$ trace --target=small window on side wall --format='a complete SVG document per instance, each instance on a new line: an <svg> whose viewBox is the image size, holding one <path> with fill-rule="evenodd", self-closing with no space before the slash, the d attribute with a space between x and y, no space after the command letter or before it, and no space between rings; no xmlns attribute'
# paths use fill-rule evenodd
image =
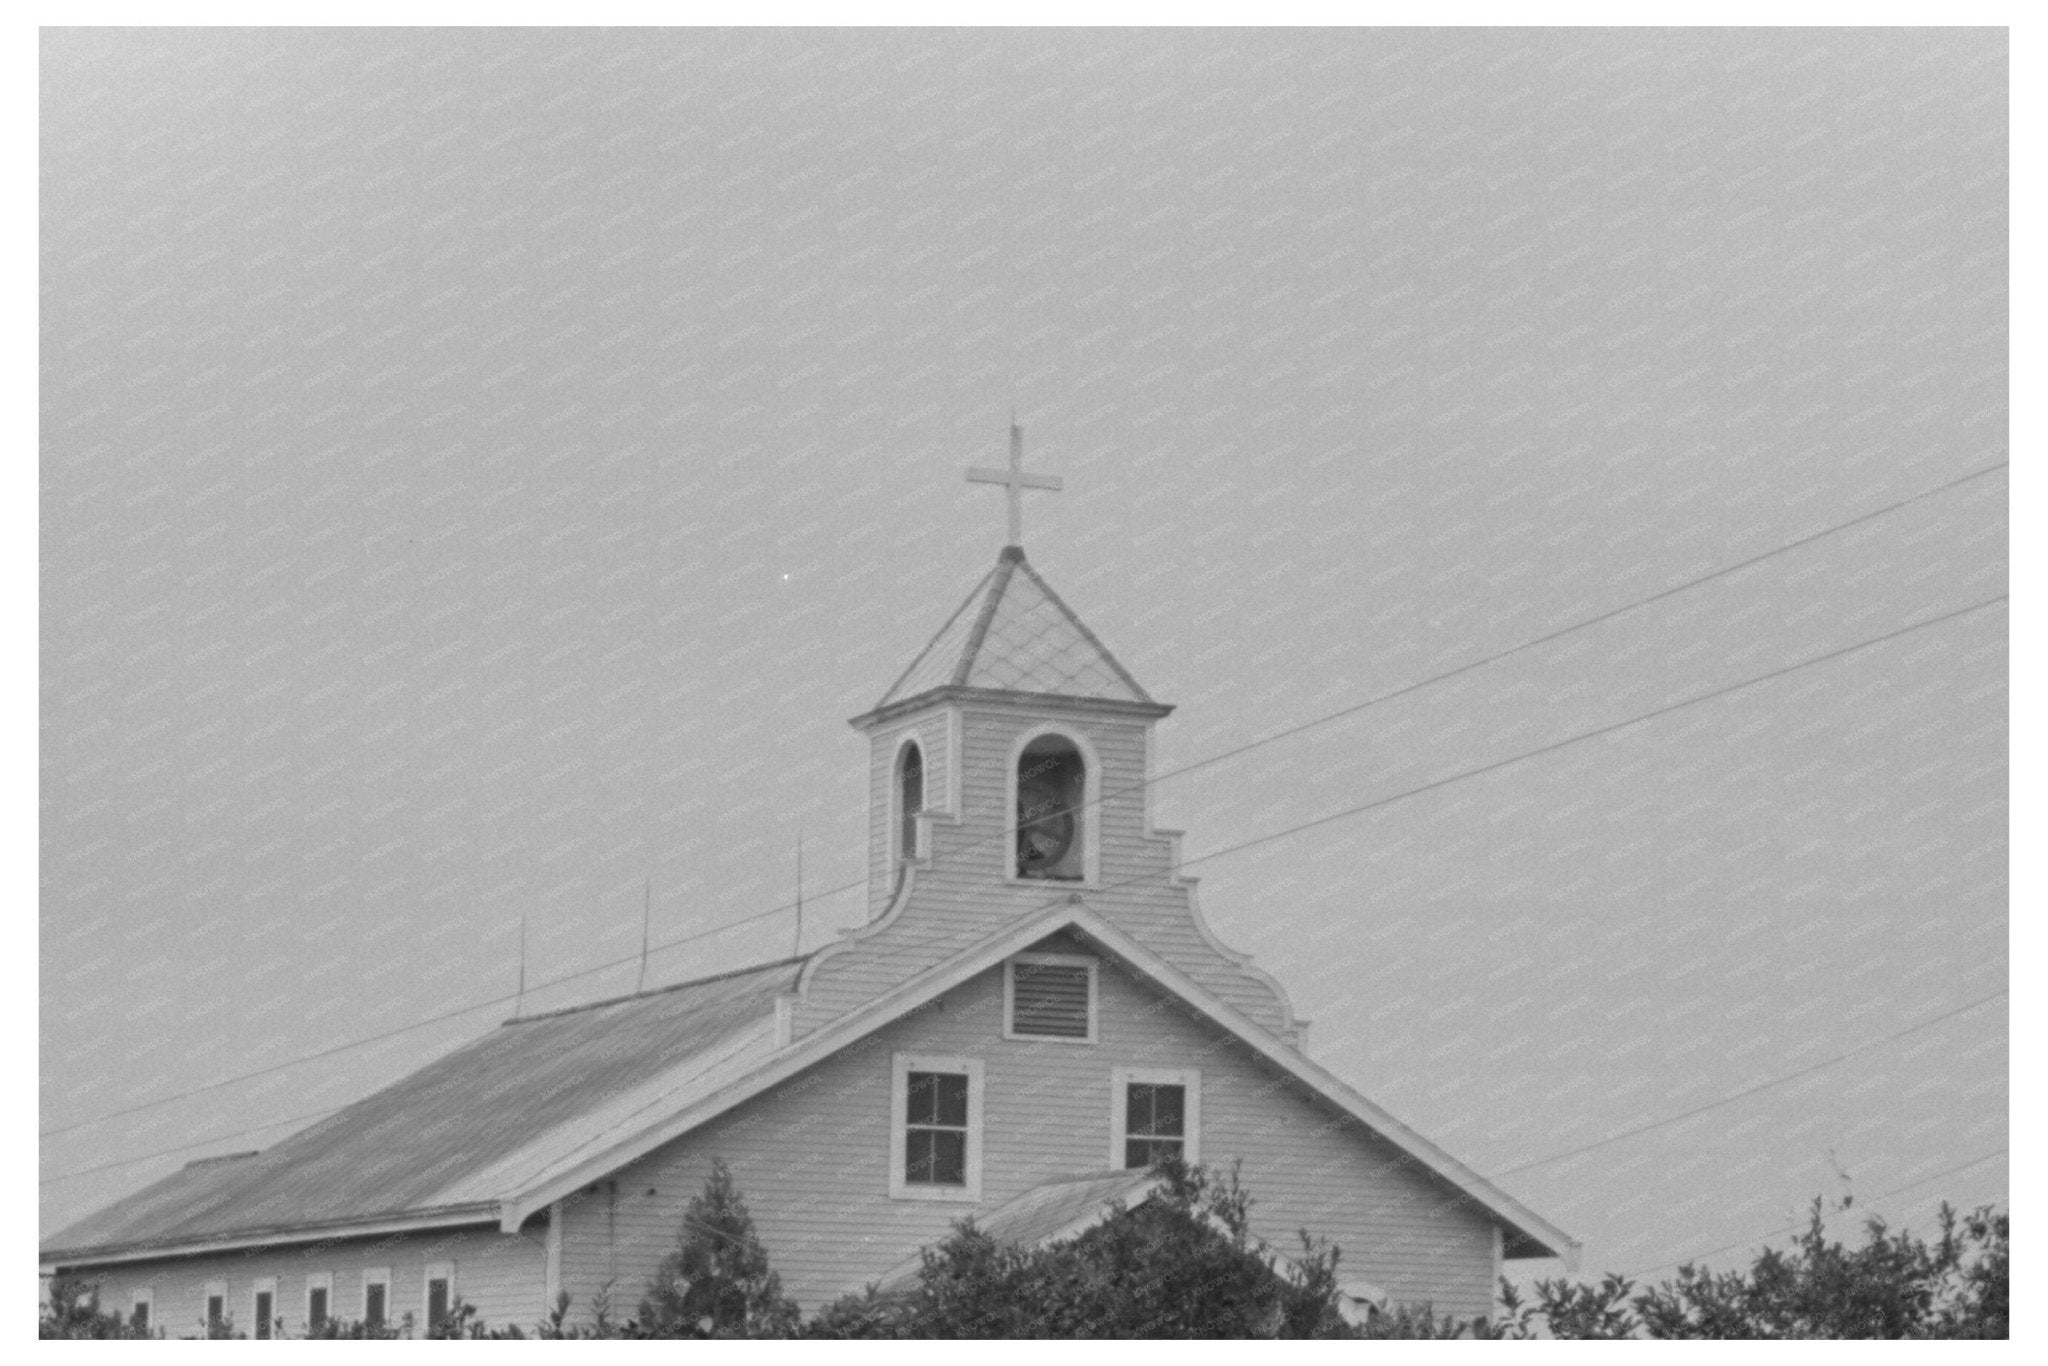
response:
<svg viewBox="0 0 2048 1366"><path fill-rule="evenodd" d="M226 1318L226 1282L216 1281L207 1284L205 1298L205 1325L210 1332L223 1326Z"/></svg>
<svg viewBox="0 0 2048 1366"><path fill-rule="evenodd" d="M267 1340L275 1337L276 1307L276 1282L274 1278L264 1278L256 1281L253 1289L250 1334L253 1339Z"/></svg>
<svg viewBox="0 0 2048 1366"><path fill-rule="evenodd" d="M309 1332L317 1332L326 1324L331 1316L332 1286L331 1273L314 1273L307 1277L305 1316Z"/></svg>
<svg viewBox="0 0 2048 1366"><path fill-rule="evenodd" d="M453 1287L453 1268L451 1263L437 1263L427 1266L424 1277L423 1300L425 1307L424 1333L429 1334L447 1318L454 1308Z"/></svg>
<svg viewBox="0 0 2048 1366"><path fill-rule="evenodd" d="M133 1327L141 1331L148 1332L153 1329L153 1288L145 1287L134 1290L131 1302L130 1322Z"/></svg>
<svg viewBox="0 0 2048 1366"><path fill-rule="evenodd" d="M388 1320L390 1272L388 1268L374 1268L365 1272L363 1286L363 1320L366 1325L383 1326Z"/></svg>
<svg viewBox="0 0 2048 1366"><path fill-rule="evenodd" d="M1191 1163L1200 1161L1200 1073L1193 1069L1161 1069L1115 1068L1112 1074L1112 1166L1124 1168L1148 1168L1169 1155Z"/></svg>

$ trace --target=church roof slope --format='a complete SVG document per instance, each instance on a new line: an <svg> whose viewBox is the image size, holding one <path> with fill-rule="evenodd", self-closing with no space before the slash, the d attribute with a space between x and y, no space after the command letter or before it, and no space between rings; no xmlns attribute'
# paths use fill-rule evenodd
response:
<svg viewBox="0 0 2048 1366"><path fill-rule="evenodd" d="M938 689L951 687L1064 696L1153 705L1153 700L1027 561L1020 546L1006 546L996 564L876 706L878 710Z"/></svg>
<svg viewBox="0 0 2048 1366"><path fill-rule="evenodd" d="M121 1250L179 1247L285 1230L331 1227L477 1205L478 1221L494 1218L495 1206L470 1192L476 1173L510 1162L617 1101L656 1086L675 1087L732 1051L733 1042L766 1030L771 1049L776 996L792 987L803 960L792 959L616 1000L514 1020L263 1152L229 1161L196 1163L60 1231L44 1242L44 1260Z"/></svg>

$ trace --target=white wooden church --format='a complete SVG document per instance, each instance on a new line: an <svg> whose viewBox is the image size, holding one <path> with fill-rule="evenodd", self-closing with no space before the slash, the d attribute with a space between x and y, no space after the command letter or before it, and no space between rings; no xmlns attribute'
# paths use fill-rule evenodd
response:
<svg viewBox="0 0 2048 1366"><path fill-rule="evenodd" d="M91 1273L107 1307L189 1336L210 1316L295 1337L324 1316L419 1321L466 1301L489 1323L533 1325L566 1290L583 1317L602 1288L630 1313L717 1158L733 1171L784 1286L807 1310L896 1275L965 1215L1001 1238L1030 1243L1069 1235L1145 1192L1146 1168L1161 1152L1242 1168L1256 1231L1280 1249L1302 1228L1338 1243L1353 1307L1420 1302L1467 1317L1487 1312L1504 1258L1575 1258L1573 1240L1314 1062L1284 987L1211 934L1179 865L1179 833L1153 828L1148 783L1153 728L1168 715L1025 559L1017 512L1020 489L1058 484L1024 472L1014 426L1009 469L969 474L1007 487L1012 543L876 705L850 723L870 740L869 920L817 952L614 1000L517 1019L261 1153L201 1161L62 1230L41 1247L42 1270Z"/></svg>

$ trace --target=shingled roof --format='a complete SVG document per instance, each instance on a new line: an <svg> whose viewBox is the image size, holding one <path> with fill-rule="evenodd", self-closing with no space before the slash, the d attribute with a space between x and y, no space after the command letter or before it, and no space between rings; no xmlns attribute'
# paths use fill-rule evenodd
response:
<svg viewBox="0 0 2048 1366"><path fill-rule="evenodd" d="M44 1262L84 1261L87 1254L175 1247L477 1207L478 1222L497 1217L493 1202L504 1181L560 1160L602 1127L756 1063L774 1048L775 997L793 987L803 959L791 959L622 999L514 1020L261 1153L195 1163L45 1239Z"/></svg>
<svg viewBox="0 0 2048 1366"><path fill-rule="evenodd" d="M1152 699L1026 560L1021 546L1006 546L995 565L877 705L878 709L948 686L1152 704Z"/></svg>

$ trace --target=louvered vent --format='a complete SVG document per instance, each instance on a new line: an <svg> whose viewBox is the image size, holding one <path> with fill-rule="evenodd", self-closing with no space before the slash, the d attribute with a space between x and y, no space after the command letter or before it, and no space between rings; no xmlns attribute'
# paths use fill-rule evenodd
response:
<svg viewBox="0 0 2048 1366"><path fill-rule="evenodd" d="M1026 1036L1085 1039L1090 1036L1090 972L1086 966L1021 963L1012 963L1013 981L1011 1033Z"/></svg>

